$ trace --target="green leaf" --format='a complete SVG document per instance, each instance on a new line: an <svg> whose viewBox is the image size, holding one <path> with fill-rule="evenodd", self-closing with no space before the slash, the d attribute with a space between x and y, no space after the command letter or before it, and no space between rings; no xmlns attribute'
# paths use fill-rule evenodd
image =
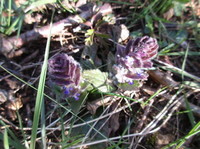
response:
<svg viewBox="0 0 200 149"><path fill-rule="evenodd" d="M99 47L95 44L93 44L89 46L85 46L85 47L82 53L80 63L81 63L83 68L88 69L88 68L90 69L94 69L95 67L95 61L98 48Z"/></svg>
<svg viewBox="0 0 200 149"><path fill-rule="evenodd" d="M150 30L151 34L153 31L154 30L152 17L148 15L145 16L146 25L146 29L149 30Z"/></svg>
<svg viewBox="0 0 200 149"><path fill-rule="evenodd" d="M174 9L175 15L180 17L182 14L184 10L185 6L185 5L179 2L174 2Z"/></svg>
<svg viewBox="0 0 200 149"><path fill-rule="evenodd" d="M125 91L127 91L130 90L128 91L134 90L138 90L138 89L140 86L140 82L138 80L134 80L134 83L133 84L125 83L119 83L117 86L121 89Z"/></svg>
<svg viewBox="0 0 200 149"><path fill-rule="evenodd" d="M94 29L88 29L86 33L85 32L85 36L90 36L94 34Z"/></svg>
<svg viewBox="0 0 200 149"><path fill-rule="evenodd" d="M88 114L89 115L85 115L82 119L85 121L85 125L73 128L72 131L70 138L71 137L77 137L75 138L79 139L78 136L83 137L87 135L87 139L91 141L95 141L110 137L109 136L109 124L106 118L100 120L96 123L91 123L89 124L93 126L91 126L87 125L87 122L89 122L94 119L93 118L92 115ZM107 143L99 143L101 144L97 144L89 146L89 149L105 149L107 147Z"/></svg>
<svg viewBox="0 0 200 149"><path fill-rule="evenodd" d="M104 72L102 72L98 69L93 69L91 70L87 70L83 71L83 78L84 78L86 82L90 83L94 88L96 88L102 92L109 92L114 88L110 85L109 85L107 81L108 77L108 73Z"/></svg>
<svg viewBox="0 0 200 149"><path fill-rule="evenodd" d="M138 30L131 32L130 35L134 40L136 38L142 36L142 30Z"/></svg>
<svg viewBox="0 0 200 149"><path fill-rule="evenodd" d="M87 37L85 40L85 44L88 45L92 45L93 43L94 33L94 29L88 29L86 33L85 34L86 38Z"/></svg>
<svg viewBox="0 0 200 149"><path fill-rule="evenodd" d="M170 37L176 41L176 42L180 44L186 40L188 36L188 32L185 30L180 30L178 31L170 31L168 32Z"/></svg>
<svg viewBox="0 0 200 149"><path fill-rule="evenodd" d="M106 34L99 33L95 33L95 35L102 38L106 38L106 39L110 38L110 35Z"/></svg>
<svg viewBox="0 0 200 149"><path fill-rule="evenodd" d="M80 96L79 100L75 100L74 98L68 98L67 100L70 106L70 110L71 109L73 113L78 114L82 106L82 104L83 106L85 102L88 94L87 92L83 92Z"/></svg>
<svg viewBox="0 0 200 149"><path fill-rule="evenodd" d="M107 58L107 67L109 72L112 72L112 68L115 62L115 57L112 52L109 52Z"/></svg>

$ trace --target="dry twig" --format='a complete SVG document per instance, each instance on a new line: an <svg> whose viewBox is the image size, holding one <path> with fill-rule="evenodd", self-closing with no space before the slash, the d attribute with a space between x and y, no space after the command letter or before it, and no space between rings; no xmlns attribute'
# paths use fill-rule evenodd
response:
<svg viewBox="0 0 200 149"><path fill-rule="evenodd" d="M7 57L10 58L12 58L19 55L20 54L22 54L24 49L20 52L15 50L20 48L24 45L32 41L37 40L41 38L47 38L49 33L50 27L50 25L45 26L40 28L36 28L30 31L28 31L22 34L18 37L17 35L12 37L7 38L3 38L3 36L0 36L0 53L1 53ZM88 9L80 14L78 15L68 17L53 24L51 30L51 34L54 35L58 34L62 31L67 27L76 25L82 23L83 23L84 20L87 20L92 17L93 21L94 20L99 18L99 16L103 16L112 12L112 9L110 5L110 4L107 4L107 3L102 6L98 8L94 9L95 6L91 7L88 7Z"/></svg>

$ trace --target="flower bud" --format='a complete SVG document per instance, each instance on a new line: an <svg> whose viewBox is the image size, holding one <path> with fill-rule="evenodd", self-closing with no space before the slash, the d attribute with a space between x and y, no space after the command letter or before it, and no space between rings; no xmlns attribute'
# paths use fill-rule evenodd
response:
<svg viewBox="0 0 200 149"><path fill-rule="evenodd" d="M76 100L78 95L80 94L78 92L80 87L79 87L81 76L81 69L80 64L75 61L73 57L66 55L68 54L61 53L63 54L57 54L51 58L49 60L49 68L48 66L49 71L48 73L51 80L51 81L57 85L62 87L64 91L64 92L67 96L68 97L74 97Z"/></svg>
<svg viewBox="0 0 200 149"><path fill-rule="evenodd" d="M141 37L134 40L130 40L127 45L125 51L128 51L128 55L131 56L139 57L140 58L144 61L150 60L154 58L157 54L158 47L159 47L156 39L151 37L145 36L143 37Z"/></svg>

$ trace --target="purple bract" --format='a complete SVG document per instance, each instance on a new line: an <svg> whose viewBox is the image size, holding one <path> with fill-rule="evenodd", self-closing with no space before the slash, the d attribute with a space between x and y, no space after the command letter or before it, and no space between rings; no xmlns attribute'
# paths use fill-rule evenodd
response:
<svg viewBox="0 0 200 149"><path fill-rule="evenodd" d="M120 45L117 46L116 57L116 62L117 64L113 66L114 71L116 79L117 79L118 83L125 83L127 82L131 84L134 80L143 80L147 79L148 75L145 70L145 68L151 68L153 64L151 60L156 57L158 48L159 47L156 39L151 37L145 36L141 37L134 40L130 40L125 47Z"/></svg>
<svg viewBox="0 0 200 149"><path fill-rule="evenodd" d="M51 58L49 60L49 64L48 71L49 69L49 74L51 81L57 85L62 87L64 91L65 95L67 95L67 97L73 97L76 99L78 99L79 93L79 86L81 78L81 69L80 64L75 61L73 57L66 55L68 54L60 53L62 54L57 54Z"/></svg>

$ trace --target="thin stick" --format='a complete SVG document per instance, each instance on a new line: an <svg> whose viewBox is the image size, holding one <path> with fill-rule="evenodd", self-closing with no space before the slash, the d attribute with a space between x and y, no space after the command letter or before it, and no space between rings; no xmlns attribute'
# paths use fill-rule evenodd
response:
<svg viewBox="0 0 200 149"><path fill-rule="evenodd" d="M7 39L0 35L0 53L1 53L7 57L10 58L12 58L16 56L16 50L20 48L29 42L40 39L41 38L47 38L48 36L49 31L50 27L49 25L43 27L34 29L21 34L20 36L15 36L7 38ZM98 15L104 16L112 12L112 10L111 6L107 3L104 4L104 5L94 10L93 7L88 8L88 10L81 13L79 15L71 16L68 17L55 23L53 23L52 28L52 35L54 35L58 34L62 31L67 27L76 25L84 22L84 20L87 20L92 17L94 20Z"/></svg>

